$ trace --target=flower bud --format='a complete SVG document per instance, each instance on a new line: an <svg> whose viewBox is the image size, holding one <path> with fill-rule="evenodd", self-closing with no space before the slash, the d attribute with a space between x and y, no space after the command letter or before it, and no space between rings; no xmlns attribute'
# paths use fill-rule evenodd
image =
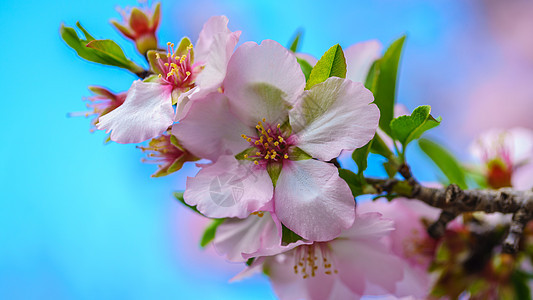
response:
<svg viewBox="0 0 533 300"><path fill-rule="evenodd" d="M160 20L160 3L156 3L155 7L152 9L145 7L140 8L135 7L126 11L120 11L123 18L122 24L115 20L112 20L111 23L126 37L134 41L137 49L141 54L145 55L147 51L157 49L157 40L156 33Z"/></svg>

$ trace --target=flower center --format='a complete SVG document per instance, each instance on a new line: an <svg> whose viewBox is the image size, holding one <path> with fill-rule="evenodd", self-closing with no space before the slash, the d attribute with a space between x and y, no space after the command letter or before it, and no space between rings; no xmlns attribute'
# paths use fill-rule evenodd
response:
<svg viewBox="0 0 533 300"><path fill-rule="evenodd" d="M338 270L333 265L333 261L331 257L331 251L327 243L316 243L309 245L303 245L295 248L295 259L294 270L295 274L302 274L303 279L310 277L308 276L314 277L319 270L319 267L326 275L337 274Z"/></svg>
<svg viewBox="0 0 533 300"><path fill-rule="evenodd" d="M267 123L265 118L256 125L257 133L257 137L242 134L241 137L250 143L251 146L256 148L256 151L254 155L246 155L243 157L252 159L256 165L282 161L289 158L288 151L291 144L290 140L285 135L282 131L280 123L275 126L273 126Z"/></svg>
<svg viewBox="0 0 533 300"><path fill-rule="evenodd" d="M192 62L190 52L193 48L191 44L187 48L187 53L181 56L177 55L177 51L174 50L174 44L170 43L167 43L167 53L166 58L161 57L160 53L156 53L156 57L158 65L163 74L158 75L164 84L168 84L181 89L188 89L194 87L194 81L199 69Z"/></svg>

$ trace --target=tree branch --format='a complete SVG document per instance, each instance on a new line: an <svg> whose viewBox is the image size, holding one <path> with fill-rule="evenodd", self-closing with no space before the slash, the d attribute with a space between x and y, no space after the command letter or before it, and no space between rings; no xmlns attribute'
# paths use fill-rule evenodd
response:
<svg viewBox="0 0 533 300"><path fill-rule="evenodd" d="M528 221L533 220L533 191L520 191L510 188L504 188L497 190L478 190L474 189L462 190L458 185L454 184L441 188L432 188L423 186L416 181L410 174L407 166L403 171L400 167L400 174L406 178L406 182L396 179L379 179L367 178L366 182L374 186L378 192L385 192L389 194L396 194L407 198L420 200L429 205L443 210L440 215L437 221L428 228L428 232L432 237L437 238L441 237L445 231L446 225L462 213L471 212L480 212L491 213L498 212L506 214L513 214L510 230L503 244L503 251L507 253L515 253L518 249L519 240Z"/></svg>

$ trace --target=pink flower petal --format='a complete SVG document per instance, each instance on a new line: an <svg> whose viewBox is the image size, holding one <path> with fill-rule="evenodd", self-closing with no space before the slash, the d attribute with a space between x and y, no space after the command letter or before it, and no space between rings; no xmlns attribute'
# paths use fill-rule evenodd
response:
<svg viewBox="0 0 533 300"><path fill-rule="evenodd" d="M217 89L224 79L228 62L239 39L241 31L232 32L227 28L228 20L226 16L217 16L209 19L206 23L199 37L195 50L196 60L205 65L204 69L198 76L196 80L196 84L205 90L211 91Z"/></svg>
<svg viewBox="0 0 533 300"><path fill-rule="evenodd" d="M337 169L333 165L315 160L310 159L299 161L285 161L275 189L275 206L276 214L283 224L296 233L306 239L313 241L328 241L338 236L342 230L351 227L355 217L355 202L347 183L339 177Z"/></svg>
<svg viewBox="0 0 533 300"><path fill-rule="evenodd" d="M211 93L202 99L198 99L193 101L186 116L178 123L173 126L172 132L187 150L196 156L209 159L215 161L220 155L227 154L237 154L249 147L249 143L244 140L241 136L242 134L251 135L256 133L253 129L245 125L230 111L227 98L222 93Z"/></svg>
<svg viewBox="0 0 533 300"><path fill-rule="evenodd" d="M380 42L376 40L368 40L370 41L361 42L353 45L344 50L345 58L346 58L347 70L346 78L351 80L355 82L365 82L368 72L373 62L381 56L382 46Z"/></svg>
<svg viewBox="0 0 533 300"><path fill-rule="evenodd" d="M221 156L216 163L203 168L195 177L188 177L184 197L185 202L190 205L196 206L199 211L208 217L215 218L228 218L232 217L243 218L247 217L250 213L256 211L268 202L272 200L273 190L272 182L268 174L265 169L258 168L252 163L248 161L238 161L232 156Z"/></svg>
<svg viewBox="0 0 533 300"><path fill-rule="evenodd" d="M281 246L281 240L276 225L269 212L264 212L264 216L251 215L244 219L228 219L221 224L217 229L214 241L214 245L218 253L225 254L228 260L238 262L244 262L247 258L243 258L243 254L256 253L262 249L266 249Z"/></svg>
<svg viewBox="0 0 533 300"><path fill-rule="evenodd" d="M106 130L106 134L111 131L110 139L118 143L139 143L155 137L161 134L173 123L174 113L171 100L172 87L155 83L144 82L137 80L132 85L123 104L116 109L98 119L97 129Z"/></svg>
<svg viewBox="0 0 533 300"><path fill-rule="evenodd" d="M388 292L394 292L396 287L396 283L403 278L403 263L399 258L389 253L384 244L375 239L336 239L330 243L335 257L335 266L337 267L341 281L355 293L361 295L371 292L366 289L366 281L371 282Z"/></svg>
<svg viewBox="0 0 533 300"><path fill-rule="evenodd" d="M288 107L294 103L297 97L303 90L305 86L305 78L295 56L277 42L270 40L265 40L259 45L253 42L248 42L240 46L235 52L229 61L226 77L223 84L225 92L236 114L250 126L254 126L265 117L270 124L282 123L286 120Z"/></svg>
<svg viewBox="0 0 533 300"><path fill-rule="evenodd" d="M391 220L381 218L381 213L370 213L360 214L359 207L357 210L358 214L356 217L352 226L341 234L341 237L351 239L353 240L358 239L373 239L377 240L384 236L388 235L392 231L394 230L394 222Z"/></svg>
<svg viewBox="0 0 533 300"><path fill-rule="evenodd" d="M296 107L290 111L290 123L298 139L298 146L303 150L315 158L326 161L339 156L342 150L353 150L363 146L372 139L378 126L379 118L379 110L375 104L370 104L373 100L372 93L361 84L340 78L332 77L306 91Z"/></svg>

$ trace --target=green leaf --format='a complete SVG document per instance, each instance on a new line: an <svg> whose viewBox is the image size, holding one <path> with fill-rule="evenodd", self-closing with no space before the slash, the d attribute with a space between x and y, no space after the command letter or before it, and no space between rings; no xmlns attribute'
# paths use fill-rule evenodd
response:
<svg viewBox="0 0 533 300"><path fill-rule="evenodd" d="M300 58L297 58L297 62L299 63L306 80L306 81L308 80L313 67L305 60Z"/></svg>
<svg viewBox="0 0 533 300"><path fill-rule="evenodd" d="M290 44L289 49L291 52L295 53L299 50L300 46L300 40L302 36L303 32L302 30L297 30L295 36Z"/></svg>
<svg viewBox="0 0 533 300"><path fill-rule="evenodd" d="M354 197L356 197L362 194L363 194L363 184L362 184L359 176L351 171L346 169L339 169L339 176L346 181Z"/></svg>
<svg viewBox="0 0 533 300"><path fill-rule="evenodd" d="M434 119L430 114L431 108L429 105L424 105L416 108L410 116L401 116L392 120L390 125L392 132L392 137L399 141L403 146L403 151L405 151L406 146L412 141L419 138L424 132L439 125L441 121L441 118Z"/></svg>
<svg viewBox="0 0 533 300"><path fill-rule="evenodd" d="M372 153L381 155L386 158L390 159L395 156L394 155L387 145L380 136L376 133L373 139L373 141L371 145L370 152Z"/></svg>
<svg viewBox="0 0 533 300"><path fill-rule="evenodd" d="M395 176L399 169L399 164L394 160L390 160L388 161L383 163L384 168L387 174L390 178L393 178Z"/></svg>
<svg viewBox="0 0 533 300"><path fill-rule="evenodd" d="M358 175L362 176L364 170L366 170L367 166L368 155L370 151L373 140L371 140L364 146L360 148L354 150L352 154L352 158L357 165L358 167Z"/></svg>
<svg viewBox="0 0 533 300"><path fill-rule="evenodd" d="M394 115L394 107L396 99L396 92L398 68L403 46L406 36L404 35L392 43L384 54L382 58L375 62L370 70L365 84L373 93L375 98L374 102L380 110L380 117L379 126L387 134L391 135L390 123Z"/></svg>
<svg viewBox="0 0 533 300"><path fill-rule="evenodd" d="M284 225L282 223L282 245L288 245L288 244L296 242L300 240L303 240L303 238L289 229Z"/></svg>
<svg viewBox="0 0 533 300"><path fill-rule="evenodd" d="M462 189L466 189L467 185L465 179L465 174L461 166L451 153L444 148L438 144L434 142L423 138L418 141L418 144L421 149L435 164L446 177L450 183L454 183L459 185Z"/></svg>
<svg viewBox="0 0 533 300"><path fill-rule="evenodd" d="M174 197L185 206L189 208L200 215L205 217L202 213L197 210L196 206L192 206L188 204L184 201L183 192L174 192Z"/></svg>
<svg viewBox="0 0 533 300"><path fill-rule="evenodd" d="M331 77L335 77L346 78L346 63L343 51L340 45L336 44L327 51L325 53L312 69L308 80L306 85L306 89L309 89L313 86L319 83L323 82L327 79Z"/></svg>
<svg viewBox="0 0 533 300"><path fill-rule="evenodd" d="M78 22L77 25L84 34L86 39L85 40L80 38L74 28L68 27L61 25L60 32L62 38L70 47L76 51L78 55L86 60L106 65L114 66L126 69L137 74L142 72L145 70L133 62L126 58L121 48L112 40L97 40L86 31Z"/></svg>
<svg viewBox="0 0 533 300"><path fill-rule="evenodd" d="M200 246L203 248L208 245L208 244L214 240L217 228L226 220L224 219L213 219L212 221L205 230L203 234L200 242Z"/></svg>
<svg viewBox="0 0 533 300"><path fill-rule="evenodd" d="M364 84L366 88L374 92L374 91L378 77L379 67L379 60L375 60L377 61L374 61L369 70Z"/></svg>

